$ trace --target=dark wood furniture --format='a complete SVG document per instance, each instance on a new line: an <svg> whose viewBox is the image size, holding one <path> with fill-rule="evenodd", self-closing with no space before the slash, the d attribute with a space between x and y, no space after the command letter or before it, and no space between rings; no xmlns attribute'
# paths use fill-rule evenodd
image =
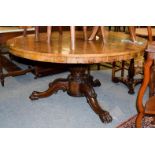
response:
<svg viewBox="0 0 155 155"><path fill-rule="evenodd" d="M2 86L4 86L4 80L6 77L13 76L23 75L29 72L32 72L33 70L34 69L29 66L28 69L24 69L24 70L18 66L12 61L8 58L4 56L7 54L9 54L9 51L2 52L2 48L0 47L0 81ZM0 27L0 46L6 46L5 45L7 40L14 37L18 36L23 35L24 30L19 27L13 27L9 26L11 27ZM34 29L32 28L28 29L27 32L28 34L33 33ZM4 68L7 72L8 73L4 73L3 70Z"/></svg>
<svg viewBox="0 0 155 155"><path fill-rule="evenodd" d="M70 36L70 32L64 32L62 36L57 33L52 33L52 39L51 44L48 44L45 39L47 34L40 34L40 42L34 42L35 35L27 35L27 37L23 37L23 36L9 40L7 43L10 48L10 52L14 55L24 58L37 61L48 62L59 64L68 64L70 73L66 79L62 78L57 79L50 83L48 89L42 92L35 91L31 94L30 99L34 100L52 95L59 90L66 91L69 95L78 97L85 96L90 106L94 111L98 115L102 122L107 123L111 122L112 118L109 113L100 106L97 100L97 95L93 87L101 85L98 79L94 81L92 76L89 74L87 69L90 64L95 64L99 63L108 62L118 61L131 59L143 54L143 52L147 44L146 40L142 38L138 38L138 42L139 41L143 43L140 45L131 44L131 43L122 42L123 38L128 40L130 36L126 34L122 33L114 32L105 32L105 43L103 43L103 39L96 40L90 41L83 41L83 32L77 32L76 35L75 49L73 50L70 45L71 43ZM92 32L87 32L89 36Z"/></svg>
<svg viewBox="0 0 155 155"><path fill-rule="evenodd" d="M142 57L138 59L137 68L135 64L135 60L134 58L129 61L121 61L118 66L116 62L113 62L112 67L112 81L115 83L121 82L125 84L128 88L129 89L128 93L130 94L134 94L135 93L134 90L135 86L141 83L143 79L143 73L142 69L139 69L143 67L143 59ZM128 29L129 29L129 33L131 37L130 38L130 42L132 42L134 44L140 44L137 42L136 33L136 28L133 26L129 26ZM134 77L138 74L142 75L141 76L141 78L136 78ZM120 73L121 75L120 76L116 76L116 74L119 70L121 73ZM125 76L125 71L129 72L128 73L128 76ZM148 33L150 33L150 30L148 26Z"/></svg>
<svg viewBox="0 0 155 155"><path fill-rule="evenodd" d="M145 104L143 104L143 97L147 87L149 84L150 83L152 89L154 89L150 91L155 92L154 87L155 89L155 62L154 64L155 56L155 45L152 44L148 46L147 53L148 51L147 59L144 66L144 79L142 84L139 90L137 100L137 105L138 113L136 121L136 127L138 128L142 127L142 117L143 119L144 115L147 115L155 117L155 93L151 94L150 95L149 99L147 100ZM151 122L154 123L155 123L155 121Z"/></svg>

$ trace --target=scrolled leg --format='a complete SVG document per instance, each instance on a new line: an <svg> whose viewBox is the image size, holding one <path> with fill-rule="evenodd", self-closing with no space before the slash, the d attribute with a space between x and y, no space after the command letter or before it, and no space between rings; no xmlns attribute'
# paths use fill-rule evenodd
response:
<svg viewBox="0 0 155 155"><path fill-rule="evenodd" d="M58 80L54 80L51 84L50 82L49 87L46 91L40 92L35 91L31 94L30 99L33 100L38 100L36 99L47 97L55 93L59 90L67 91L68 87L68 80L66 79L56 79Z"/></svg>
<svg viewBox="0 0 155 155"><path fill-rule="evenodd" d="M97 96L92 86L87 84L82 84L81 87L81 91L85 96L87 99L87 101L92 109L93 109L94 112L99 115L99 117L103 123L108 123L112 121L112 117L110 116L109 112L106 111L102 109L98 103L97 98Z"/></svg>

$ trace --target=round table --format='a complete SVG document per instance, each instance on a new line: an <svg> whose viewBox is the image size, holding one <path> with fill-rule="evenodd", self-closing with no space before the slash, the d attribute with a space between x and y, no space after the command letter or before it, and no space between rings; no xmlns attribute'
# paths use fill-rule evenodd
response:
<svg viewBox="0 0 155 155"><path fill-rule="evenodd" d="M102 122L107 123L112 121L112 117L106 110L102 109L98 103L96 94L93 87L100 86L99 80L93 80L93 77L89 74L88 69L88 64L93 64L107 62L119 61L132 59L142 55L147 44L146 40L142 38L138 38L138 44L135 44L130 41L130 36L126 34L119 32L105 32L105 38L104 43L102 37L98 38L92 41L83 41L83 32L76 32L75 50L72 50L71 45L70 36L70 32L64 32L62 35L56 32L52 34L51 44L46 43L46 34L40 34L40 38L39 43L35 41L35 35L27 35L26 37L22 36L14 38L8 41L7 44L10 48L10 53L16 56L32 60L38 61L55 63L64 64L68 64L70 68L70 73L66 79L62 78L57 79L50 83L48 89L42 92L35 91L31 94L30 99L33 100L50 96L59 90L67 91L68 94L72 96L79 96L77 97L85 96L90 106L94 111L100 118Z"/></svg>

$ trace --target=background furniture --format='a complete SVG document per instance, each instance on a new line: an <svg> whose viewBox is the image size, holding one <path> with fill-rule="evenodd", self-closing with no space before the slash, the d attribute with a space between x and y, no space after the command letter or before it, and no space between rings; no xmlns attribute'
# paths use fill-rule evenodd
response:
<svg viewBox="0 0 155 155"><path fill-rule="evenodd" d="M136 121L136 127L140 128L141 126L142 128L142 119L144 115L154 116L155 114L155 96L150 96L146 103L145 102L145 107L143 104L143 97L147 87L149 84L150 82L153 88L155 88L154 82L155 80L155 67L154 63L155 57L155 45L153 44L152 44L148 46L147 53L148 51L147 59L144 66L144 79L142 84L139 90L137 100L137 105L138 113ZM154 123L155 123L155 121L151 122ZM151 95L155 95L155 94L151 94Z"/></svg>
<svg viewBox="0 0 155 155"><path fill-rule="evenodd" d="M13 37L15 37L23 34L24 31L25 30L19 27L15 27L9 26L11 27L0 27L0 77L1 85L4 86L4 80L6 77L13 76L17 76L25 74L29 72L31 72L34 70L30 67L27 68L29 69L23 69L18 66L12 61L10 60L8 56L7 57L4 55L8 54L7 55L9 54L9 50L8 52L6 49L4 53L2 49L6 46L5 45L7 40ZM32 28L28 28L27 33L30 34L28 33L33 33L34 29ZM4 73L3 70L4 68L7 72L8 73Z"/></svg>
<svg viewBox="0 0 155 155"><path fill-rule="evenodd" d="M150 47L154 46L155 42L154 40L155 38L155 28L152 26L144 26L146 27L141 27L135 28L135 35L138 36L144 37L148 39L148 43L149 47ZM150 85L149 89L150 87L149 92L149 96L153 96L155 93L155 81L152 77L152 81L151 79L150 83L149 87ZM154 75L155 73L155 71L152 70L153 73L151 74Z"/></svg>
<svg viewBox="0 0 155 155"><path fill-rule="evenodd" d="M143 69L142 71L143 63L143 56L140 57L135 59L131 59L130 61L124 61L117 63L118 62L113 62L112 67L112 81L115 83L121 82L125 84L128 88L129 89L128 93L130 94L134 94L134 89L136 85L141 83L143 79ZM131 44L139 44L141 43L137 41L136 34L136 29L138 29L134 26L129 26L128 29L129 29L129 33L131 37L128 41ZM121 75L120 76L116 76L116 74L119 70L121 73ZM135 78L136 74L137 76L138 74L142 77L138 78ZM125 75L125 71L129 72L128 73L128 76ZM150 31L148 28L148 33L150 33Z"/></svg>

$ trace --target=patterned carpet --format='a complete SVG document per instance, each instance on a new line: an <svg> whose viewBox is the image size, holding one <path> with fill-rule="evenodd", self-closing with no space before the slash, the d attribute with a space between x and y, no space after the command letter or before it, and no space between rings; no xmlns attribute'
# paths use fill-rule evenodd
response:
<svg viewBox="0 0 155 155"><path fill-rule="evenodd" d="M138 115L134 115L134 116L130 118L124 122L119 125L119 126L116 127L118 128L135 128L135 124L136 116ZM143 119L142 124L143 128L155 128L155 124L151 124L152 120L153 122L153 117L145 116Z"/></svg>

